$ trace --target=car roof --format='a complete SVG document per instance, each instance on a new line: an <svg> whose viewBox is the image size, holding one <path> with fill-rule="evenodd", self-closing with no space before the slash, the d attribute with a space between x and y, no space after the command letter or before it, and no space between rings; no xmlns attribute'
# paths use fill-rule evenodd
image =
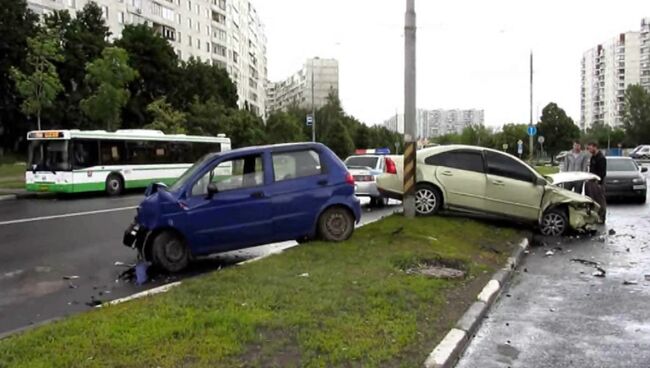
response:
<svg viewBox="0 0 650 368"><path fill-rule="evenodd" d="M235 155L239 154L256 153L261 151L270 150L274 151L277 150L281 150L289 148L300 149L304 149L321 148L325 146L321 143L307 142L301 142L299 143L290 143L267 145L253 146L235 149L228 151L219 152L220 154Z"/></svg>
<svg viewBox="0 0 650 368"><path fill-rule="evenodd" d="M510 155L502 151L484 147L471 145L452 144L450 145L442 145L434 147L425 148L418 151L418 152L426 155L430 154L462 149L478 151L490 151L503 154Z"/></svg>

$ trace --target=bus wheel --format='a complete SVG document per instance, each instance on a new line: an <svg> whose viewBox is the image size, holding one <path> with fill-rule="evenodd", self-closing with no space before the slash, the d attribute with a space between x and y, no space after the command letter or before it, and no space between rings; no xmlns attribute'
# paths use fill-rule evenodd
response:
<svg viewBox="0 0 650 368"><path fill-rule="evenodd" d="M117 174L110 174L106 181L106 191L109 196L115 196L119 195L123 192L124 188L124 182L121 176Z"/></svg>

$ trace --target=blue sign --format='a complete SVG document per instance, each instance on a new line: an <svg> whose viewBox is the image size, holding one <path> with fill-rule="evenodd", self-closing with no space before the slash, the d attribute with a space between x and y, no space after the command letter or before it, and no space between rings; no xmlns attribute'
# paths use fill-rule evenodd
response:
<svg viewBox="0 0 650 368"><path fill-rule="evenodd" d="M307 115L306 118L306 125L308 126L312 126L313 124L313 116L311 115Z"/></svg>
<svg viewBox="0 0 650 368"><path fill-rule="evenodd" d="M535 126L531 125L529 126L528 127L527 132L529 136L535 136L537 133L537 128Z"/></svg>

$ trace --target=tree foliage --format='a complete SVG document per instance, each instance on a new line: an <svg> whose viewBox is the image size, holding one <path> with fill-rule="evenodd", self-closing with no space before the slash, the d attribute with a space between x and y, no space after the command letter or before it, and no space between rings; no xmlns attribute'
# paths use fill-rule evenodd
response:
<svg viewBox="0 0 650 368"><path fill-rule="evenodd" d="M16 88L18 92L23 98L21 109L27 116L31 115L36 116L38 129L41 130L41 117L43 110L52 106L55 98L63 89L56 68L53 63L62 59L60 52L58 35L45 29L37 33L35 37L27 39L28 51L26 60L29 71L24 72L14 67L11 70L11 74L16 84Z"/></svg>
<svg viewBox="0 0 650 368"><path fill-rule="evenodd" d="M151 103L146 109L153 118L153 122L143 127L146 129L160 130L167 134L185 134L186 132L185 124L187 119L187 114L179 111L175 110L173 106L166 101L166 98L163 97Z"/></svg>
<svg viewBox="0 0 650 368"><path fill-rule="evenodd" d="M174 96L176 100L176 106L185 109L193 102L198 101L204 103L211 99L227 108L236 108L238 99L236 85L230 79L226 70L216 65L210 65L192 57L188 62L182 62L179 68L179 78L174 92Z"/></svg>
<svg viewBox="0 0 650 368"><path fill-rule="evenodd" d="M554 155L563 150L570 149L573 140L580 138L580 130L570 117L567 116L566 112L555 103L550 103L543 109L540 123L537 125L538 131L538 135L545 137L544 150Z"/></svg>
<svg viewBox="0 0 650 368"><path fill-rule="evenodd" d="M629 85L625 93L624 115L623 124L629 141L634 144L642 144L650 142L650 94L642 87L638 85Z"/></svg>
<svg viewBox="0 0 650 368"><path fill-rule="evenodd" d="M271 114L267 120L265 130L266 134L266 138L269 143L285 143L306 141L307 139L303 131L300 120L296 117L285 112L276 112Z"/></svg>
<svg viewBox="0 0 650 368"><path fill-rule="evenodd" d="M129 66L128 62L129 57L126 51L118 47L107 47L102 53L102 57L87 65L86 70L87 70L86 81L91 86L95 87L94 94L81 101L81 108L92 120L104 124L108 131L119 128L121 120L121 110L127 103L130 95L126 87L128 83L137 78L138 72Z"/></svg>

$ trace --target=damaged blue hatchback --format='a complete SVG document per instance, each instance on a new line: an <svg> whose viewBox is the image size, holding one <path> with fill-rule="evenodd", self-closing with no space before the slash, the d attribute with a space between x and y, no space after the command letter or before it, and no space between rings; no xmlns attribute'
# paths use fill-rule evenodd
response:
<svg viewBox="0 0 650 368"><path fill-rule="evenodd" d="M124 233L124 245L137 249L143 258L169 272L177 272L185 268L193 257L228 251L270 243L291 240L303 241L318 238L329 241L342 241L350 238L361 215L359 200L354 196L354 180L338 157L326 146L316 143L298 143L246 148L206 155L187 171L170 187L159 184L150 185L145 194L146 198L139 206L135 220Z"/></svg>

